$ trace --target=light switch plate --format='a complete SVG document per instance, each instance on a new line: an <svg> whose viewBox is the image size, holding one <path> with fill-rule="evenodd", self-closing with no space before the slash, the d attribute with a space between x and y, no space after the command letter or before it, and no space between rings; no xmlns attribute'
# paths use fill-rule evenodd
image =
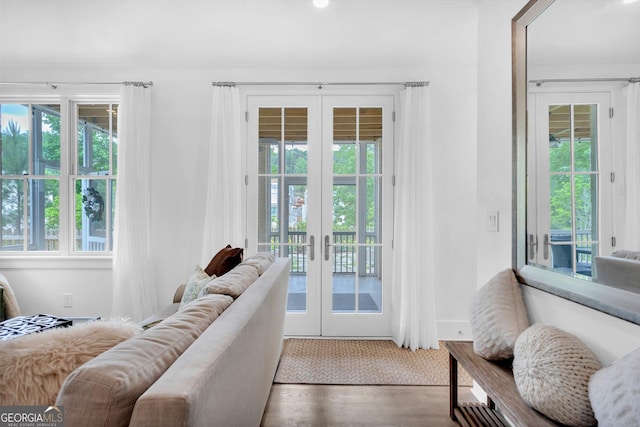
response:
<svg viewBox="0 0 640 427"><path fill-rule="evenodd" d="M495 210L493 211L488 211L487 214L487 231L492 232L498 232L499 230L499 211Z"/></svg>

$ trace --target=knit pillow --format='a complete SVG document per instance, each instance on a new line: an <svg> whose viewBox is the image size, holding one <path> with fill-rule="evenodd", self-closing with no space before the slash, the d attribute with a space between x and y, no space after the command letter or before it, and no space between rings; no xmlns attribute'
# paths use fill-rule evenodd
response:
<svg viewBox="0 0 640 427"><path fill-rule="evenodd" d="M640 370L640 347L610 365L600 370L593 375L589 384L589 396L599 427L618 426L631 426L640 423Z"/></svg>
<svg viewBox="0 0 640 427"><path fill-rule="evenodd" d="M589 381L592 375L602 367L595 354L575 336L549 325L535 324L523 332L518 338L514 349L513 372L517 388L524 401L530 406L556 421L571 426L590 426L596 423L589 399L588 391Z"/></svg>
<svg viewBox="0 0 640 427"><path fill-rule="evenodd" d="M495 276L474 294L471 304L470 317L473 339L473 346L476 353L484 358L491 360L507 359L513 357L513 346L520 333L526 329L529 325L526 308L523 299L521 290L514 273L511 269L506 269Z"/></svg>

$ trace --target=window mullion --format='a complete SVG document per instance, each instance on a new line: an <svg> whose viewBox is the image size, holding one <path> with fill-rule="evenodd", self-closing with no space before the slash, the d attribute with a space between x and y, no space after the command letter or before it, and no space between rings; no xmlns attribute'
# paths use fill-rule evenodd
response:
<svg viewBox="0 0 640 427"><path fill-rule="evenodd" d="M69 99L63 97L60 101L60 165L59 188L60 197L59 210L59 250L61 255L65 256L69 254L70 250L70 236L73 231L71 225L73 223L70 219L72 216L73 209L71 209L70 193L70 173L73 169L71 163L72 159L70 155L72 143L73 128L72 123L73 114L69 114L72 110Z"/></svg>

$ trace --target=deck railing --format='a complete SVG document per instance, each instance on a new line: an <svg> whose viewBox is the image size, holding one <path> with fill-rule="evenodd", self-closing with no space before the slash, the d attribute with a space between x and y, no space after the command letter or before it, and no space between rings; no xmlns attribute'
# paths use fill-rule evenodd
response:
<svg viewBox="0 0 640 427"><path fill-rule="evenodd" d="M83 248L82 251L97 252L105 251L106 245L104 237L87 237L84 248L82 237L78 236L77 235L75 248ZM1 249L5 251L23 251L23 236L7 235L3 235L1 242ZM28 248L31 250L58 251L60 250L59 239L59 235L46 235L44 241L44 249L39 249Z"/></svg>
<svg viewBox="0 0 640 427"><path fill-rule="evenodd" d="M355 232L334 232L332 244L332 261L334 273L357 273L362 276L380 276L380 255L381 247L376 244L376 234L365 234L364 244L358 244ZM292 231L287 233L287 243L281 243L279 234L274 233L270 235L269 249L274 255L279 256L289 257L291 261L291 274L303 274L307 272L307 263L308 249L306 232ZM317 246L316 255L318 250Z"/></svg>

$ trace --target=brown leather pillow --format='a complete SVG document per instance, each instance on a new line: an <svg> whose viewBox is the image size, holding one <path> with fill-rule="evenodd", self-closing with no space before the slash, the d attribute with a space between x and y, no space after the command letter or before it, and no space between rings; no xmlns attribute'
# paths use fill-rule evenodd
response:
<svg viewBox="0 0 640 427"><path fill-rule="evenodd" d="M242 261L243 255L243 248L232 248L231 245L228 245L222 249L214 256L205 269L205 272L210 276L215 275L219 277L231 270Z"/></svg>

